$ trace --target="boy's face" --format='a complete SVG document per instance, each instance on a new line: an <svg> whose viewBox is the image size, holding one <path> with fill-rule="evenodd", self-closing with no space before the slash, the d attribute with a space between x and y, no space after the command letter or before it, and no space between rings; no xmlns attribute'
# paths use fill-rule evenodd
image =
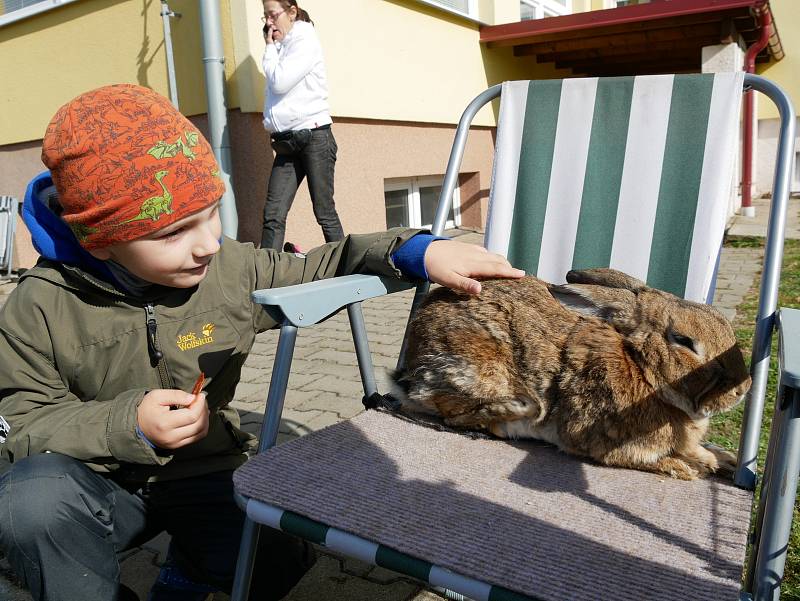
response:
<svg viewBox="0 0 800 601"><path fill-rule="evenodd" d="M178 288L189 288L203 280L207 273L209 263L220 247L221 226L218 202L203 210L178 221L143 238L88 251L95 257L101 260L112 259L140 278L153 283Z"/></svg>

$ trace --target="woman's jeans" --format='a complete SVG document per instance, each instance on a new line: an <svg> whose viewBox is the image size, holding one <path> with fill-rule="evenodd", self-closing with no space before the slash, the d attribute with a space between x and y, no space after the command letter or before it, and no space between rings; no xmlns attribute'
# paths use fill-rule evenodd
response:
<svg viewBox="0 0 800 601"><path fill-rule="evenodd" d="M172 535L170 554L186 578L230 592L238 553L244 516L233 499L232 472L227 471L173 481L125 486L91 470L75 459L61 454L47 453L30 456L16 462L0 478L0 547L18 577L30 590L35 600L87 600L116 601L120 570L117 553L139 545L164 529ZM281 600L313 563L313 549L298 539L264 526L261 531L250 599Z"/></svg>
<svg viewBox="0 0 800 601"><path fill-rule="evenodd" d="M312 136L306 147L294 154L276 154L269 179L267 199L264 212L261 248L283 249L287 217L299 185L307 177L309 190L315 217L322 229L325 242L340 240L344 237L343 229L335 208L334 199L334 169L336 160L337 146L331 128L312 129Z"/></svg>

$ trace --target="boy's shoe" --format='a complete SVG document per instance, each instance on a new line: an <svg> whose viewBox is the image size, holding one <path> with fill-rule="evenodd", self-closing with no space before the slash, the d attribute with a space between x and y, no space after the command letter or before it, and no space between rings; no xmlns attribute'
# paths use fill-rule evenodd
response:
<svg viewBox="0 0 800 601"><path fill-rule="evenodd" d="M147 597L147 601L205 601L212 594L219 590L208 585L197 583L190 580L181 572L177 565L168 558L167 562L163 565L156 580Z"/></svg>
<svg viewBox="0 0 800 601"><path fill-rule="evenodd" d="M120 584L118 587L117 596L118 601L141 601L135 591L124 585Z"/></svg>
<svg viewBox="0 0 800 601"><path fill-rule="evenodd" d="M289 242L285 242L283 249L284 252L297 253L302 254L303 251L301 250L299 246L293 243Z"/></svg>

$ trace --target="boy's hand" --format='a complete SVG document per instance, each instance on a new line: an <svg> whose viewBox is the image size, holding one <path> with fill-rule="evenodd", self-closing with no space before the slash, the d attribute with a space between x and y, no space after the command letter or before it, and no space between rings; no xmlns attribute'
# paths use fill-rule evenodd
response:
<svg viewBox="0 0 800 601"><path fill-rule="evenodd" d="M149 392L145 395L137 410L137 419L140 430L156 447L164 449L177 449L202 439L207 435L209 426L209 411L205 393L194 395L179 390L157 389ZM170 410L175 406L178 410Z"/></svg>
<svg viewBox="0 0 800 601"><path fill-rule="evenodd" d="M424 263L430 280L453 289L476 295L481 292L481 283L474 278L519 278L525 275L524 271L512 267L504 257L494 253L490 253L481 246L449 240L436 240L429 245L424 256Z"/></svg>

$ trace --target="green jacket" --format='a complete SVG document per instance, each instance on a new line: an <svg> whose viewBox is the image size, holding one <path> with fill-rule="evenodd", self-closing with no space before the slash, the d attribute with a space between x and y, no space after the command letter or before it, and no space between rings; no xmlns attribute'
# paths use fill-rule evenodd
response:
<svg viewBox="0 0 800 601"><path fill-rule="evenodd" d="M50 451L76 457L98 472L115 472L115 477L135 481L178 478L236 468L246 460L246 452L256 447L254 437L240 430L239 413L229 405L256 334L278 324L249 298L252 290L285 286L351 273L372 273L400 277L389 255L418 231L397 229L378 234L354 235L312 250L305 256L262 250L227 239L210 265L207 277L194 289L159 288L150 298L133 298L80 269L45 260L23 275L0 313L0 414L11 427L0 453L12 462L29 455ZM201 369L206 375L207 400L211 411L208 435L202 440L171 452L154 449L136 434L137 408L146 391L158 388L190 390ZM156 349L164 356L156 361Z"/></svg>

